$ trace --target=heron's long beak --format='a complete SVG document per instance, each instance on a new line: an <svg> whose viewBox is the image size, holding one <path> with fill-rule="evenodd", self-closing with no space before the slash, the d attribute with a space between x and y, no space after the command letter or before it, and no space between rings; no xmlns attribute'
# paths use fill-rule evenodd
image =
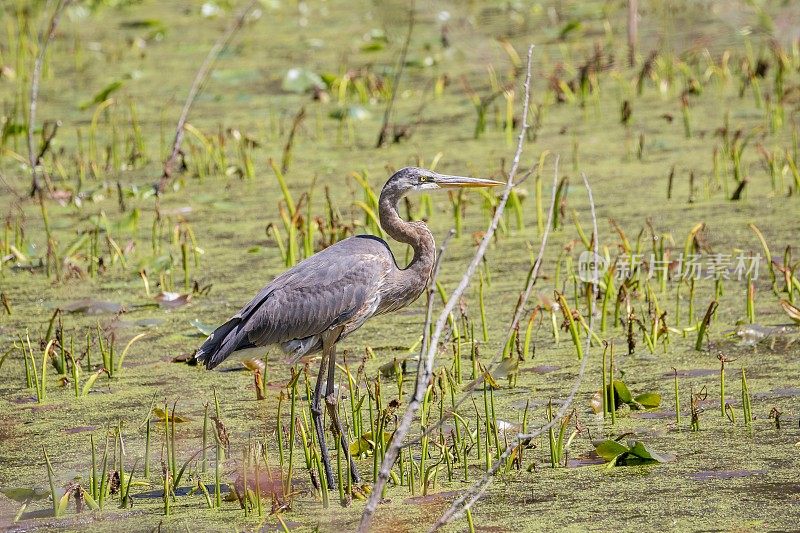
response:
<svg viewBox="0 0 800 533"><path fill-rule="evenodd" d="M487 187L492 187L500 185L504 185L504 183L494 180L459 176L441 175L436 175L434 181L440 188L464 188Z"/></svg>

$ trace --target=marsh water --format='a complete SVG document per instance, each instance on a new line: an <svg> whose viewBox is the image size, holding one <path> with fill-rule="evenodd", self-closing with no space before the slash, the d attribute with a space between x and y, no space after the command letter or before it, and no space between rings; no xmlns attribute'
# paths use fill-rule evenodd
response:
<svg viewBox="0 0 800 533"><path fill-rule="evenodd" d="M10 531L282 530L273 506L288 529L336 531L356 528L364 503L358 497L342 507L334 489L327 509L311 482L297 441L292 495L270 478L264 484L264 516L231 498L210 510L197 483L214 485L214 474L199 461L206 409L217 401L231 448L219 469L223 490L241 484L244 446L265 442L269 466L286 476L278 464L278 404L288 440L290 368L277 348L261 352L264 399L257 399L252 368L232 360L213 372L179 362L286 266L289 247L302 256L348 234L377 233L363 181L376 193L393 170L412 164L454 174L503 179L512 162L522 110L522 71L529 42L533 48L531 116L516 195L460 308L474 332L461 331L461 364L455 367L451 332L434 366L462 372L452 393L458 398L472 377L472 356L486 366L502 351L505 335L541 239L539 203L546 214L558 155L559 212L519 334L533 318L527 358L515 350L495 374L494 425L508 440L524 420L529 430L547 422L548 401L560 406L578 376L580 362L553 295L558 289L588 322L587 285L577 274L592 224L582 172L593 187L601 254L621 262L633 252L664 262L663 280L645 268L632 275L621 324L613 320L617 281L600 331L601 299L593 303L597 335L615 346L614 373L634 393L659 393L658 407L617 410L614 422L591 408L603 381L602 346L593 342L566 432L575 435L554 469L547 433L531 441L520 464L503 469L471 511L474 530L793 530L800 516L799 327L779 301L800 302L796 245L799 232L800 5L795 2L639 1L638 45L629 67L626 1L417 2L400 81L395 77L409 26L409 4L402 2L264 0L257 3L216 63L189 116L180 167L161 194L155 193L186 96L204 57L243 6L235 2L77 1L65 9L43 63L34 134L37 148L59 122L41 161L42 196L32 198L26 131L30 80L39 39L57 2L8 0L0 11L0 127L0 203L3 213L0 330L0 525ZM425 459L442 462L425 487L391 482L374 520L376 531L426 530L487 468L473 449L468 456L468 482L460 466L449 475L441 450L455 438L447 424ZM402 214L426 221L439 242L459 218L460 232L447 246L439 279L445 295L454 289L489 222L496 196L470 192L456 198L444 192L411 197ZM417 357L425 312L423 298L402 311L373 319L339 345L349 369L373 383L386 361ZM44 448L48 452L58 496L75 483L89 488L92 436L100 456L108 440L112 461L135 473L125 507L111 494L100 512L70 507L54 518ZM166 404L186 421L174 424L178 467L187 461L187 471L166 516L163 499L164 421L152 413ZM593 452L602 439L640 440L670 460L637 466L609 466ZM683 280L677 260L688 249L705 265L725 260L730 270ZM383 406L398 398L405 408L414 374L406 374L401 395L393 371L379 381ZM480 389L459 410L471 431L484 423L484 392ZM126 356L113 377L104 373L98 338ZM70 364L59 370L59 353L84 351L88 336L92 361L80 358L77 390ZM46 366L46 399L25 381L29 346L39 379ZM386 106L396 88L388 143L375 148ZM271 160L282 172L299 216L286 224L289 208ZM697 350L698 331L711 301L719 302ZM150 478L143 477L147 426L152 428ZM741 371L745 369L753 420L746 422ZM758 271L736 272L737 258L755 258ZM432 421L451 399L434 393ZM411 257L405 246L389 242L400 264ZM368 482L374 469L371 455L358 460ZM343 407L349 409L347 380L339 373ZM463 516L446 527L457 532L471 527ZM57 330L61 350L46 351ZM682 404L676 417L675 379ZM721 399L721 365L728 379Z"/></svg>

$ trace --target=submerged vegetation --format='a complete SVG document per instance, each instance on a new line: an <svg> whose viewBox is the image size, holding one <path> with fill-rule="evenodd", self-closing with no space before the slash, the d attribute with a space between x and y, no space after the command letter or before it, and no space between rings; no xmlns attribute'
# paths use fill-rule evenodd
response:
<svg viewBox="0 0 800 533"><path fill-rule="evenodd" d="M787 529L800 487L796 480L800 273L796 245L800 192L800 12L794 2L638 2L638 17L625 2L476 2L443 6L339 1L159 2L148 0L13 1L0 6L0 223L0 525L14 528L255 530L355 530L387 453L391 458L431 332L424 302L370 322L342 343L337 388L348 448L367 481L353 483L340 439L329 437L337 487L327 487L309 414L315 359L286 364L280 352L264 350L210 373L186 364L203 338L280 271L351 234L382 234L376 199L390 171L408 165L504 180L517 164L512 158L517 133L527 142L507 199L492 193L411 196L401 208L406 219L426 221L443 244L442 265L428 296L434 314L448 302L498 208L504 209L470 286L443 319L430 380L422 384L418 412L382 487L373 525L389 530L429 528L447 511L453 530L528 527ZM470 508L450 507L489 472L495 481ZM530 107L525 107L525 54L534 42ZM412 250L390 242L399 264L408 263ZM591 183L590 202L579 185L584 173Z"/></svg>

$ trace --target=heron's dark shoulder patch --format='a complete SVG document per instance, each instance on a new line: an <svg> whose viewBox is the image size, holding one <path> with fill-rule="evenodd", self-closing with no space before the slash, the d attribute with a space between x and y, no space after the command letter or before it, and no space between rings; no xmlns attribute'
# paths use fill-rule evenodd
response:
<svg viewBox="0 0 800 533"><path fill-rule="evenodd" d="M384 246L388 246L388 245L385 240L377 236L368 234L360 234L362 235L357 235L352 238L357 239L368 239L366 240L374 241Z"/></svg>
<svg viewBox="0 0 800 533"><path fill-rule="evenodd" d="M337 253L350 256L358 254L373 255L382 255L387 253L391 256L391 250L387 242L381 238L373 235L364 234L350 237L339 242L328 248L329 249L335 248Z"/></svg>
<svg viewBox="0 0 800 533"><path fill-rule="evenodd" d="M383 239L374 235L364 234L362 235L358 235L350 238L362 245L366 245L367 248L374 249L390 250L388 243Z"/></svg>

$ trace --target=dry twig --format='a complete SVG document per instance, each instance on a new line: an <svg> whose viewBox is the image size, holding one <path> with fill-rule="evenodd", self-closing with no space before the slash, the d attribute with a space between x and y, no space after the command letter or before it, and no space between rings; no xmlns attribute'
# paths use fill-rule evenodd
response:
<svg viewBox="0 0 800 533"><path fill-rule="evenodd" d="M163 168L163 173L158 185L158 193L163 192L172 176L174 171L174 165L181 152L181 146L184 135L184 129L189 113L194 102L202 90L219 55L229 44L235 35L242 27L247 16L259 0L250 0L240 12L234 21L224 34L220 37L209 51L194 79L176 126L175 136L170 155L165 162Z"/></svg>
<svg viewBox="0 0 800 533"><path fill-rule="evenodd" d="M34 133L39 87L42 67L48 46L54 36L62 13L64 9L72 0L59 0L55 8L49 23L47 33L41 37L41 47L34 64L31 80L29 114L27 133L27 139L29 158L32 179L31 184L30 196L34 197L41 188L37 178L37 169L41 156L34 147Z"/></svg>
<svg viewBox="0 0 800 533"><path fill-rule="evenodd" d="M466 492L452 503L449 509L443 514L431 528L431 532L435 531L465 513L482 495L493 479L498 470L505 464L512 451L523 441L527 441L537 437L560 422L570 408L581 385L583 376L589 359L588 353L591 343L594 320L594 314L591 314L586 337L586 354L582 360L578 375L568 396L563 402L561 406L549 422L531 433L525 434L518 434L482 478L478 481ZM593 226L593 253L598 254L598 234L595 207L591 188L586 175L582 174L583 179L588 195ZM597 299L599 285L595 282L593 286L593 298ZM597 279L597 267L595 262L593 279Z"/></svg>
<svg viewBox="0 0 800 533"><path fill-rule="evenodd" d="M368 531L371 521L390 471L397 457L403 441L419 408L432 373L433 360L438 351L439 341L450 314L457 304L482 260L496 229L513 186L518 169L528 126L527 122L530 98L531 68L533 45L528 49L527 64L527 73L524 85L525 95L522 120L517 147L513 161L501 199L496 208L493 218L482 239L474 256L456 289L452 292L438 318L433 332L429 341L425 347L424 357L420 357L418 364L418 379L410 402L404 413L382 462L378 477L374 483L373 490L363 512L359 528L362 533Z"/></svg>
<svg viewBox="0 0 800 533"><path fill-rule="evenodd" d="M406 58L412 35L415 22L415 2L412 0L411 8L409 12L409 22L406 37L401 52L397 69L393 80L391 97L385 109L381 129L380 129L376 145L377 148L383 147L387 140L391 115L397 95L399 91L399 85L403 71L405 67Z"/></svg>

